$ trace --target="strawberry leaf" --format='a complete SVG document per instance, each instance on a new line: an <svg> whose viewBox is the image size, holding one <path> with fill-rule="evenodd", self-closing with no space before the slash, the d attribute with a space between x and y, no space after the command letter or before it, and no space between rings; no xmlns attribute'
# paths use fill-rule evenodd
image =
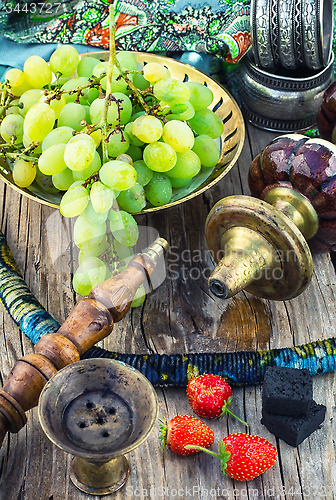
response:
<svg viewBox="0 0 336 500"><path fill-rule="evenodd" d="M230 411L228 407L232 404L232 396L230 396L224 404L222 408L222 411L218 418L222 418L226 415L229 414L234 417L240 422L247 426L248 426L248 424L233 413Z"/></svg>
<svg viewBox="0 0 336 500"><path fill-rule="evenodd" d="M159 437L160 441L161 448L164 450L166 446L167 441L168 427L165 418L161 418L163 419L159 419L160 425Z"/></svg>

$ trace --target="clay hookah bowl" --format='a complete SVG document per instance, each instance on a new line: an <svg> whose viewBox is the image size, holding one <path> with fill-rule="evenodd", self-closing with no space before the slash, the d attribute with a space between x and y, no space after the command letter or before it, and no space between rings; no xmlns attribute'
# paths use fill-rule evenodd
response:
<svg viewBox="0 0 336 500"><path fill-rule="evenodd" d="M243 289L257 296L274 300L285 300L293 298L303 292L310 282L313 271L312 251L330 251L336 244L336 146L322 139L311 139L299 134L289 134L274 139L252 162L249 172L249 186L253 197L245 196L233 196L222 199L213 207L206 220L205 229L207 242L217 265L209 279L210 290L216 295L223 298L231 297Z"/></svg>
<svg viewBox="0 0 336 500"><path fill-rule="evenodd" d="M70 465L70 477L75 486L86 493L97 495L111 494L121 488L127 480L129 473L129 463L124 455L135 449L148 438L157 420L158 412L158 402L156 392L148 380L137 370L120 362L109 359L87 359L75 363L61 370L45 385L39 400L39 417L43 430L51 441L61 449L74 455Z"/></svg>

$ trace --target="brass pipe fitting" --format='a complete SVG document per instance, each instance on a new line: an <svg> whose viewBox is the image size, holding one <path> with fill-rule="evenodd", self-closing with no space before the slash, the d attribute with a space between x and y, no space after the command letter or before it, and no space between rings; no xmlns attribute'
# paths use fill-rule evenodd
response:
<svg viewBox="0 0 336 500"><path fill-rule="evenodd" d="M205 227L207 243L217 265L209 279L209 289L216 295L223 298L231 297L243 289L257 296L274 300L287 300L299 295L309 284L313 270L312 256L306 240L314 235L318 228L318 218L315 210L308 199L297 191L282 186L269 190L264 201L246 196L233 196L222 199L213 208L208 215Z"/></svg>

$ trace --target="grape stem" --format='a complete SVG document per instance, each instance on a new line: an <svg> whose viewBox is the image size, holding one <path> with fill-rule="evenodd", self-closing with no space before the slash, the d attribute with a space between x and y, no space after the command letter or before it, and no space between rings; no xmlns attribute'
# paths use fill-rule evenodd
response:
<svg viewBox="0 0 336 500"><path fill-rule="evenodd" d="M111 93L111 80L113 72L113 68L115 64L116 57L115 44L115 36L116 30L114 14L115 8L115 3L113 2L109 7L109 28L110 32L109 43L109 58L107 70L107 78L106 93L105 97L102 117L100 125L102 132L102 142L103 164L108 161L107 140L107 117L108 107L110 103Z"/></svg>
<svg viewBox="0 0 336 500"><path fill-rule="evenodd" d="M38 158L29 156L31 155L28 154L35 149L38 145L38 143L32 143L26 148L20 152L19 151L15 152L8 152L2 149L8 144L1 146L1 150L2 154L9 159L17 160L18 159L22 159L30 162L34 164L38 162ZM15 147L15 144L10 146Z"/></svg>
<svg viewBox="0 0 336 500"><path fill-rule="evenodd" d="M5 84L0 84L1 99L0 106L0 119L4 113L9 106L11 101L14 96L12 94L11 95L9 82L6 80Z"/></svg>
<svg viewBox="0 0 336 500"><path fill-rule="evenodd" d="M150 108L145 101L141 92L140 91L127 76L128 72L125 72L121 66L118 60L116 58L115 64L122 77L131 89L133 93L143 107L146 113L150 115Z"/></svg>

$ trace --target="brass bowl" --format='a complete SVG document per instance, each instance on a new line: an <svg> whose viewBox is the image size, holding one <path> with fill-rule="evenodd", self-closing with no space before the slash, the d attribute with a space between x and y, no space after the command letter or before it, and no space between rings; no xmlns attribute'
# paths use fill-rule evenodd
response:
<svg viewBox="0 0 336 500"><path fill-rule="evenodd" d="M191 199L209 189L223 178L235 164L242 150L245 134L244 120L241 111L233 98L220 84L204 73L191 66L179 62L173 59L149 53L133 52L140 66L146 63L155 62L162 64L168 67L172 76L182 81L191 80L206 85L212 90L214 97L212 108L223 121L224 125L224 132L217 142L221 152L218 164L213 168L202 168L199 174L193 178L191 184L183 188L173 189L173 196L168 204L158 207L150 207L141 211L142 214L161 210L181 203ZM42 190L35 181L29 188L21 188L14 184L10 170L4 160L0 158L0 164L8 173L0 171L0 178L6 183L22 194L43 204L53 207L58 208L62 197L60 193L53 194ZM80 57L91 56L103 61L108 60L108 51L103 51L83 53Z"/></svg>

